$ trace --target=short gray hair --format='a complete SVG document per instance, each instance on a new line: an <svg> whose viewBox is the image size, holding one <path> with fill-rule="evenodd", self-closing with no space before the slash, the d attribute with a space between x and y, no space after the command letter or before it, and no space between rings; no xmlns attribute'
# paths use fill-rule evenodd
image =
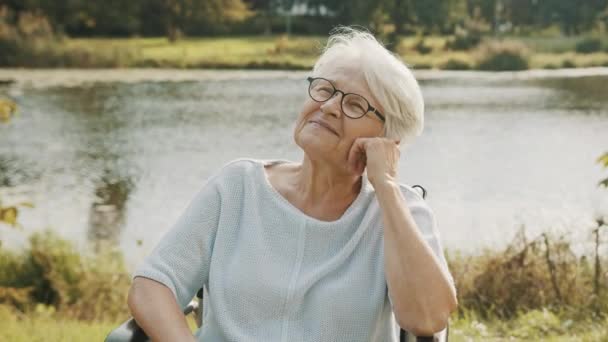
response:
<svg viewBox="0 0 608 342"><path fill-rule="evenodd" d="M401 140L401 145L406 146L417 136L422 133L424 124L424 101L419 85L412 72L399 56L386 49L369 31L345 26L338 26L330 32L330 36L322 54L316 62L313 68L313 74L317 74L321 67L335 59L356 58L361 68L362 74L373 95L380 103L384 110L383 114L386 118L384 136L389 138Z"/></svg>

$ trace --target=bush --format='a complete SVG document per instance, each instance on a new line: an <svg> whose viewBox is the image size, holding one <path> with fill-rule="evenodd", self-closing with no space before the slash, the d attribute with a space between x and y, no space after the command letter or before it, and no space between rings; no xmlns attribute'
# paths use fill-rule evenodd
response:
<svg viewBox="0 0 608 342"><path fill-rule="evenodd" d="M576 53L589 53L600 52L602 43L600 39L598 38L585 38L576 44L575 49Z"/></svg>
<svg viewBox="0 0 608 342"><path fill-rule="evenodd" d="M414 46L414 50L423 55L427 54L431 52L432 52L432 47L426 44L424 39L422 38L418 40L417 41Z"/></svg>
<svg viewBox="0 0 608 342"><path fill-rule="evenodd" d="M446 40L444 47L447 50L452 50L456 51L463 50L469 50L479 45L481 41L481 36L476 34L469 33L467 30L463 33L457 34L450 38Z"/></svg>
<svg viewBox="0 0 608 342"><path fill-rule="evenodd" d="M63 43L62 37L54 33L46 17L25 12L21 12L13 24L9 24L7 12L2 12L0 7L0 52L0 67L78 67L87 68L124 67L131 64L136 54L133 49L115 48L102 51L80 48L68 48Z"/></svg>
<svg viewBox="0 0 608 342"><path fill-rule="evenodd" d="M570 60L564 60L562 63L562 68L576 68L576 64Z"/></svg>
<svg viewBox="0 0 608 342"><path fill-rule="evenodd" d="M508 71L525 70L529 68L529 63L528 50L522 43L514 41L493 41L482 44L477 51L477 66L480 70L497 71Z"/></svg>
<svg viewBox="0 0 608 342"><path fill-rule="evenodd" d="M454 58L450 58L444 63L440 66L440 69L449 70L469 70L471 69L471 65L466 61L459 59Z"/></svg>
<svg viewBox="0 0 608 342"><path fill-rule="evenodd" d="M528 240L522 230L510 244L502 251L487 251L481 255L465 257L458 256L448 258L458 291L459 312L470 310L483 319L509 320L529 311L547 309L554 313L575 319L592 316L596 312L605 312L608 308L608 295L603 293L607 290L604 275L595 280L594 269L594 257L576 256L570 243L564 236L556 237L544 233L532 240ZM599 297L595 295L594 284L597 280L600 284ZM551 316L543 317L550 321L554 321Z"/></svg>
<svg viewBox="0 0 608 342"><path fill-rule="evenodd" d="M88 257L81 256L71 243L60 238L55 233L47 232L33 234L30 238L30 247L20 253L11 252L0 249L0 304L5 304L24 312L34 310L41 305L47 306L69 318L92 320L114 320L118 317L127 317L126 294L131 279L126 272L121 255L111 251Z"/></svg>

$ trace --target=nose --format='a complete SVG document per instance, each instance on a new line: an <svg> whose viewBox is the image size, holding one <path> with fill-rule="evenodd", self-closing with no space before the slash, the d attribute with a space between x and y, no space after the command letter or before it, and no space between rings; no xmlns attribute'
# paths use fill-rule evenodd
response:
<svg viewBox="0 0 608 342"><path fill-rule="evenodd" d="M336 91L332 97L323 103L320 107L323 113L328 114L335 115L333 116L340 117L342 114L341 105L342 99L344 95L345 94L340 91ZM340 94L343 96L338 96Z"/></svg>

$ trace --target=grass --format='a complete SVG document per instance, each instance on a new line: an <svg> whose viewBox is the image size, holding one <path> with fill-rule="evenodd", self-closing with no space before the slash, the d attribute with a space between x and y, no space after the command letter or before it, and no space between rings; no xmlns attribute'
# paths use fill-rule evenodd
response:
<svg viewBox="0 0 608 342"><path fill-rule="evenodd" d="M266 66L270 68L281 68L300 69L307 68L312 65L320 50L321 39L316 37L293 37L286 41L278 36L262 37L199 38L184 39L172 44L164 38L104 39L68 39L65 44L65 49L86 49L92 47L96 49L108 51L119 50L130 50L132 54L130 66L160 66L184 68L192 68L221 67L228 68Z"/></svg>
<svg viewBox="0 0 608 342"><path fill-rule="evenodd" d="M318 56L325 41L325 37L311 36L292 36L288 39L284 36L273 35L267 36L214 37L210 38L186 38L172 44L165 38L128 38L114 39L104 38L66 39L36 47L35 51L22 58L15 59L12 66L27 67L148 67L183 68L310 69ZM558 68L565 65L577 67L604 66L608 65L608 51L586 54L574 53L575 45L586 38L582 37L544 37L540 38L520 37L509 37L510 40L520 41L530 50L529 67L534 69L551 68ZM421 54L415 46L420 42L420 37L406 37L394 48L409 66L419 69L442 69L453 65L448 61L460 61L476 69L477 63L473 51L448 51L444 47L448 37L440 36L424 37L424 46L430 48L430 53ZM608 38L602 38L602 45L608 50ZM53 58L41 58L45 53Z"/></svg>
<svg viewBox="0 0 608 342"><path fill-rule="evenodd" d="M561 342L589 342L604 341L608 333L608 320L602 321L573 322L566 320L560 320L546 311L535 310L521 315L517 319L509 320L488 319L484 320L477 319L473 316L464 318L455 317L451 320L449 340L453 342L486 341L538 341Z"/></svg>
<svg viewBox="0 0 608 342"><path fill-rule="evenodd" d="M604 253L595 257L595 250L604 250L604 238L608 231L608 225L602 220L597 220L597 226L591 230L596 245L583 254L575 253L571 234L556 235L545 233L533 238L527 237L523 227L503 250L483 250L476 254L445 253L458 290L459 308L452 314L450 328L451 341L598 341L608 335L608 274L596 272L598 265L604 268L608 261ZM121 254L101 249L95 255L80 255L70 242L49 231L31 234L28 247L21 251L11 251L0 247L0 341L59 341L102 340L105 335L129 317L126 301L130 278L124 266ZM193 330L195 325L190 315L190 326Z"/></svg>
<svg viewBox="0 0 608 342"><path fill-rule="evenodd" d="M608 335L608 320L601 322L570 323L566 321L555 322L554 318L541 311L536 311L523 315L518 319L508 321L494 320L479 320L473 317L462 318L454 317L450 324L450 341L456 342L485 341L525 341L574 342L578 341L585 342L600 341ZM49 342L90 341L102 341L108 333L122 323L121 321L111 322L100 322L69 319L54 316L43 312L39 312L23 317L3 317L0 313L0 341L22 342L41 341ZM190 318L188 322L192 330L196 329L194 321Z"/></svg>
<svg viewBox="0 0 608 342"><path fill-rule="evenodd" d="M41 306L27 315L16 313L8 307L0 304L0 341L23 342L34 342L38 341L43 342L96 341L103 341L110 331L122 324L127 317L123 320L109 321L102 321L104 322L71 319L55 313L49 307ZM196 328L196 324L191 314L188 318L188 324L193 332Z"/></svg>

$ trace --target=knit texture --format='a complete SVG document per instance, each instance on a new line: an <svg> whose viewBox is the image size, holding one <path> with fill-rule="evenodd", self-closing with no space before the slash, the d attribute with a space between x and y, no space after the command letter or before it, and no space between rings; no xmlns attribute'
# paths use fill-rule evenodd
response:
<svg viewBox="0 0 608 342"><path fill-rule="evenodd" d="M201 287L205 287L203 326L195 333L198 341L210 342L229 341L366 341L398 341L399 328L394 317L385 279L382 215L373 188L364 175L360 193L340 219L330 222L318 220L301 212L274 189L267 179L264 164L284 162L279 160L267 161L251 159L240 159L228 163L209 179L174 225L133 274L155 280L167 286L175 295L180 307L185 307ZM409 186L399 184L414 219L424 238L447 270L433 213L421 196Z"/></svg>

